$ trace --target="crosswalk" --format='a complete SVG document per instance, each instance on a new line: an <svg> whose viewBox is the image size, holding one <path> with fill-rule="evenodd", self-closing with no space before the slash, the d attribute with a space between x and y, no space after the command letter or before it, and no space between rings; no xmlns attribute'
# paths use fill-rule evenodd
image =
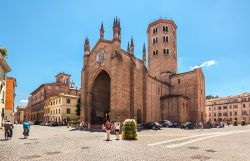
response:
<svg viewBox="0 0 250 161"><path fill-rule="evenodd" d="M177 148L193 143L208 139L222 136L241 133L248 132L250 132L250 130L234 130L230 131L225 131L221 132L207 133L195 135L174 139L163 141L152 143L147 145L152 146L165 146L167 148Z"/></svg>

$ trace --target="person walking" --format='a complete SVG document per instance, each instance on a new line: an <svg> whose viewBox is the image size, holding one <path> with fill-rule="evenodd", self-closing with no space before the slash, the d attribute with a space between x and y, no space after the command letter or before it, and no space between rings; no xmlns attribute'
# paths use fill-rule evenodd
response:
<svg viewBox="0 0 250 161"><path fill-rule="evenodd" d="M84 126L84 122L82 121L79 126L79 129L82 130L83 130Z"/></svg>
<svg viewBox="0 0 250 161"><path fill-rule="evenodd" d="M106 141L110 141L110 133L112 128L112 124L108 121L110 120L108 120L105 125L104 128L106 132Z"/></svg>
<svg viewBox="0 0 250 161"><path fill-rule="evenodd" d="M119 121L116 125L115 130L116 136L116 140L119 140L120 138L120 125Z"/></svg>

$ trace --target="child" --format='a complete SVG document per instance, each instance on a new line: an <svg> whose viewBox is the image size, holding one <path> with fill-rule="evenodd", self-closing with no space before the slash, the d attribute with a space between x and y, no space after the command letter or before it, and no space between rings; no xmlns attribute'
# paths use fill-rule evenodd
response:
<svg viewBox="0 0 250 161"><path fill-rule="evenodd" d="M116 139L117 140L121 139L120 138L120 123L117 123L116 128L115 126Z"/></svg>

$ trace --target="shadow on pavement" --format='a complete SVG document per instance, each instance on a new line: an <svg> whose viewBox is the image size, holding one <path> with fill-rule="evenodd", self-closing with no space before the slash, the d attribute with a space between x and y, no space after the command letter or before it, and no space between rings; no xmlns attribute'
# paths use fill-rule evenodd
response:
<svg viewBox="0 0 250 161"><path fill-rule="evenodd" d="M71 129L68 131L76 131L80 129L77 128L73 128L75 129Z"/></svg>
<svg viewBox="0 0 250 161"><path fill-rule="evenodd" d="M69 130L70 131L82 131L95 132L104 132L104 130L102 129L88 129L86 128L82 129L74 128Z"/></svg>
<svg viewBox="0 0 250 161"><path fill-rule="evenodd" d="M8 140L2 139L0 139L0 141L6 141Z"/></svg>

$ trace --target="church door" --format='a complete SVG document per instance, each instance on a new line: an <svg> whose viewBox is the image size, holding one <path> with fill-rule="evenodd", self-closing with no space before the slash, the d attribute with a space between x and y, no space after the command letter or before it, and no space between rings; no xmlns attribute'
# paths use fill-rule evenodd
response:
<svg viewBox="0 0 250 161"><path fill-rule="evenodd" d="M109 118L110 106L110 96L111 90L110 86L111 84L111 80L109 74L105 71L101 71L94 81L92 91L92 103L91 120L91 124L102 124Z"/></svg>

